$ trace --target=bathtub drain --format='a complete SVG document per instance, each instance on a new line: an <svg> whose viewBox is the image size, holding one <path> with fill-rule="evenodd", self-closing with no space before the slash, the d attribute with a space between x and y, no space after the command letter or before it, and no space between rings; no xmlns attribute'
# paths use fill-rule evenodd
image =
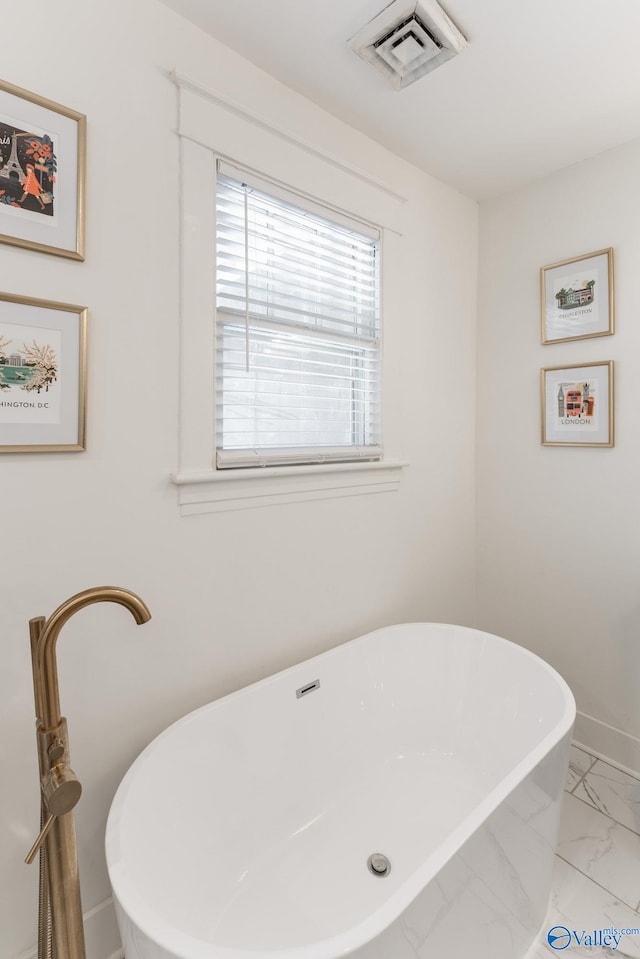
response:
<svg viewBox="0 0 640 959"><path fill-rule="evenodd" d="M391 868L391 864L388 858L383 854L379 853L375 853L370 855L367 861L368 870L375 876L380 877L386 877L390 872Z"/></svg>

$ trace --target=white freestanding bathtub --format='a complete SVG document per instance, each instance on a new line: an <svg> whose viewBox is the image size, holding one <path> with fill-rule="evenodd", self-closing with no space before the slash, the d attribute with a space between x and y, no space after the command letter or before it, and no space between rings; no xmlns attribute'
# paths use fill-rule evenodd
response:
<svg viewBox="0 0 640 959"><path fill-rule="evenodd" d="M451 625L411 624L380 629L203 707L172 725L148 746L125 775L112 804L106 835L107 861L126 959L435 959L521 959L538 933L547 907L562 792L576 705L566 684L549 665L522 648L490 634ZM391 870L380 876L367 867L371 854L386 856Z"/></svg>

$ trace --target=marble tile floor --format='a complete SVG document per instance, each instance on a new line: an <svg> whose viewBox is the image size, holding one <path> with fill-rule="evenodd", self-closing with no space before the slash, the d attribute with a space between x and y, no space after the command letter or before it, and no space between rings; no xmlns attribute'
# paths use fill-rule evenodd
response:
<svg viewBox="0 0 640 959"><path fill-rule="evenodd" d="M564 797L550 907L538 941L528 953L526 959L547 959L551 956L640 959L640 780L576 746L572 746ZM547 933L555 926L563 927L581 936L581 943L569 939L561 929L557 930L556 949L547 942ZM611 933L600 935L599 929L632 930L616 942ZM590 946L588 936L596 941Z"/></svg>

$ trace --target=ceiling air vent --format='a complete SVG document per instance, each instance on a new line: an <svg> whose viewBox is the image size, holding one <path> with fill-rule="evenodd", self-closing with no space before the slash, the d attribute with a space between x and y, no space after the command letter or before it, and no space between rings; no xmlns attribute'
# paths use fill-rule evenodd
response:
<svg viewBox="0 0 640 959"><path fill-rule="evenodd" d="M395 0L348 42L350 47L363 59L370 63L386 76L396 89L402 89L458 54L468 46L468 42L436 0L421 0L408 3L404 0Z"/></svg>

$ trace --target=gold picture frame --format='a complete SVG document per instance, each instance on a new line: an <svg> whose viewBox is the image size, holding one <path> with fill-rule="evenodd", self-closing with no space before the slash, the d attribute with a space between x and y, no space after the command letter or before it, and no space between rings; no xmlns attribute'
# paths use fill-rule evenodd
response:
<svg viewBox="0 0 640 959"><path fill-rule="evenodd" d="M555 366L541 369L541 398L542 446L577 446L614 447L614 361L584 363L572 366Z"/></svg>
<svg viewBox="0 0 640 959"><path fill-rule="evenodd" d="M86 450L87 311L86 307L0 292L0 453L78 451Z"/></svg>
<svg viewBox="0 0 640 959"><path fill-rule="evenodd" d="M569 259L541 268L540 273L541 295L541 335L542 345L614 334L614 295L613 248L609 248Z"/></svg>
<svg viewBox="0 0 640 959"><path fill-rule="evenodd" d="M84 261L85 228L84 219L86 160L86 117L82 114L9 83L0 80L0 242L36 251Z"/></svg>

